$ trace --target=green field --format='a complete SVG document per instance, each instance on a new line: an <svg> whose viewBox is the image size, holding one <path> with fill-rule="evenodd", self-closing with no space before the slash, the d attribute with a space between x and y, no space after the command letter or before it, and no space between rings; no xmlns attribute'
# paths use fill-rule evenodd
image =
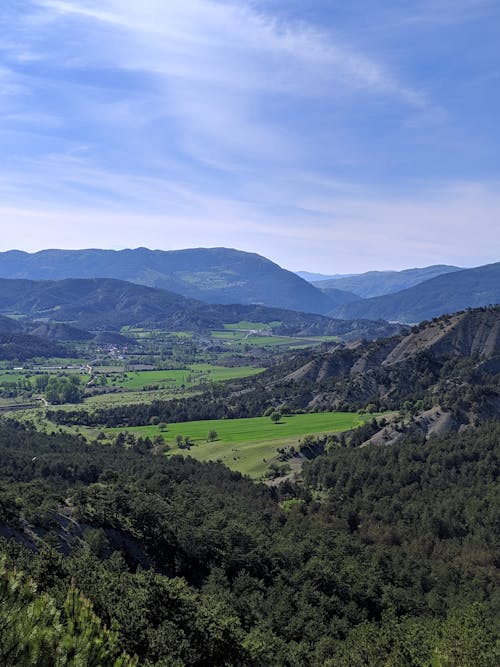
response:
<svg viewBox="0 0 500 667"><path fill-rule="evenodd" d="M231 325L227 325L227 330L216 330L212 331L212 338L216 340L234 345L241 345L246 344L251 346L268 347L286 346L288 347L299 348L311 347L326 342L337 342L341 339L335 336L307 336L301 337L270 335L266 335L265 331L253 333L250 331L230 329ZM248 322L244 324L252 324Z"/></svg>
<svg viewBox="0 0 500 667"><path fill-rule="evenodd" d="M121 373L108 378L108 385L120 387L129 391L137 391L149 386L157 386L163 388L176 388L194 386L211 381L216 382L253 376L260 373L265 369L247 366L233 367L216 366L210 364L197 363L189 365L186 369L178 370L142 371Z"/></svg>
<svg viewBox="0 0 500 667"><path fill-rule="evenodd" d="M140 390L112 393L104 393L84 398L84 407L114 407L120 405L126 405L150 403L156 400L167 400L173 398L182 398L200 393L199 391L186 389L184 390L175 388L170 391L168 387L163 389L147 391ZM74 404L68 404L60 407L70 409L74 409Z"/></svg>
<svg viewBox="0 0 500 667"><path fill-rule="evenodd" d="M4 372L0 372L0 385L7 383L16 383L25 378L25 374L21 372L8 372L2 371Z"/></svg>
<svg viewBox="0 0 500 667"><path fill-rule="evenodd" d="M233 344L246 344L254 346L280 346L298 344L296 343L304 342L304 338L284 337L255 334L243 331L226 330L228 331L213 331L211 336L215 339Z"/></svg>
<svg viewBox="0 0 500 667"><path fill-rule="evenodd" d="M246 331L250 330L257 331L269 329L281 325L281 321L273 321L266 324L261 322L241 321L237 323L227 324L223 325L225 329L230 330L241 330Z"/></svg>
<svg viewBox="0 0 500 667"><path fill-rule="evenodd" d="M354 413L333 413L329 412L294 415L283 417L281 423L275 424L267 417L236 419L196 421L169 424L166 431L161 431L158 426L135 427L127 429L109 429L105 432L110 435L126 430L137 435L148 436L152 439L161 434L171 447L169 454L189 455L198 460L220 460L230 468L248 475L256 479L263 477L270 463L277 460L277 448L293 445L297 446L301 438L307 434L320 434L340 432L354 428L373 416ZM188 436L195 444L190 450L180 449L175 444L176 435ZM212 428L217 432L218 438L215 442L207 443L207 435Z"/></svg>

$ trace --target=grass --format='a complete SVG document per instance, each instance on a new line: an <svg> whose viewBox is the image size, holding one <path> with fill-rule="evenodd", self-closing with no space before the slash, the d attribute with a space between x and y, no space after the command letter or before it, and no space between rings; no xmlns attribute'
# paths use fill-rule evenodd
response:
<svg viewBox="0 0 500 667"><path fill-rule="evenodd" d="M0 385L7 383L11 383L18 382L26 377L26 374L18 372L0 372Z"/></svg>
<svg viewBox="0 0 500 667"><path fill-rule="evenodd" d="M115 407L121 405L126 405L150 403L156 400L167 400L173 398L182 398L200 393L194 390L170 389L166 388L157 390L147 391L142 390L99 394L85 398L84 403L84 407L97 407L101 408L110 407ZM68 405L68 409L73 409L75 405Z"/></svg>
<svg viewBox="0 0 500 667"><path fill-rule="evenodd" d="M115 377L108 378L108 385L120 387L128 391L137 391L149 386L156 386L160 388L176 388L194 386L211 381L217 382L240 378L249 377L260 373L265 369L247 366L233 367L224 367L201 363L189 364L187 369L178 370L142 371L121 373Z"/></svg>
<svg viewBox="0 0 500 667"><path fill-rule="evenodd" d="M337 342L341 339L335 336L304 336L300 337L271 335L266 335L265 330L260 330L264 333L253 333L243 330L230 329L233 325L226 325L226 330L216 330L212 331L212 338L234 345L240 345L247 344L251 346L271 347L282 346L292 347L297 349L318 345L324 342ZM240 324L252 324L248 322Z"/></svg>
<svg viewBox="0 0 500 667"><path fill-rule="evenodd" d="M277 321L270 322L267 324L260 322L241 321L237 323L227 324L223 325L225 329L230 330L239 330L246 331L250 330L254 331L267 330L274 327L281 325L281 322Z"/></svg>
<svg viewBox="0 0 500 667"><path fill-rule="evenodd" d="M299 444L299 440L306 434L316 435L346 431L361 424L373 415L362 415L355 413L335 413L329 412L284 416L279 424L275 424L267 417L237 419L197 421L169 424L166 431L161 431L158 426L133 427L128 429L107 429L106 434L111 435L126 430L137 435L148 436L152 439L161 434L171 447L169 454L189 455L198 460L220 460L230 468L258 479L264 476L270 463L277 460L278 448ZM195 444L189 451L178 448L174 442L177 435L188 436ZM218 438L215 442L207 443L207 436L210 430L216 430Z"/></svg>

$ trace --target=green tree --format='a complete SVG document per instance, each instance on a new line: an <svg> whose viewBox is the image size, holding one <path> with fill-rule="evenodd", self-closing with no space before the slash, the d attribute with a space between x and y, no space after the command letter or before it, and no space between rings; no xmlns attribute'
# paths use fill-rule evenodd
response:
<svg viewBox="0 0 500 667"><path fill-rule="evenodd" d="M271 413L270 418L273 423L278 424L281 419L282 416L280 412L276 411L275 411Z"/></svg>
<svg viewBox="0 0 500 667"><path fill-rule="evenodd" d="M7 570L3 559L0 563L0 664L4 667L17 667L25 665L31 667L136 667L138 662L120 651L117 632L107 630L93 611L91 603L83 597L73 585L69 588L62 610L58 609L53 598L46 594L37 594L35 585L18 572Z"/></svg>

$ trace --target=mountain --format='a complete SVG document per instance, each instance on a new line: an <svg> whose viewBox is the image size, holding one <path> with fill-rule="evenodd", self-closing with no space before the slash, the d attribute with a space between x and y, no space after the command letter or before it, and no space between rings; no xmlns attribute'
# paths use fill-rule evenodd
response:
<svg viewBox="0 0 500 667"><path fill-rule="evenodd" d="M476 268L462 270L438 276L413 287L392 294L347 304L336 309L331 313L336 317L353 318L383 319L408 323L414 323L459 310L500 303L500 262Z"/></svg>
<svg viewBox="0 0 500 667"><path fill-rule="evenodd" d="M70 324L81 329L103 331L118 330L127 325L158 327L174 331L204 331L223 328L224 324L242 321L273 323L273 331L278 334L289 335L337 335L349 338L369 338L390 335L400 331L402 327L384 322L350 321L337 321L321 315L255 305L231 305L209 304L164 290L113 279L69 279L57 281L38 281L6 279L0 279L0 313L53 322Z"/></svg>
<svg viewBox="0 0 500 667"><path fill-rule="evenodd" d="M347 278L351 276L357 274L336 274L330 275L305 271L296 271L295 273L300 277L309 282L314 283L319 281L330 280L334 280L343 278Z"/></svg>
<svg viewBox="0 0 500 667"><path fill-rule="evenodd" d="M78 342L88 341L93 338L92 334L81 329L60 322L50 321L45 321L15 320L0 314L0 330L1 334L12 333L26 334L53 341Z"/></svg>
<svg viewBox="0 0 500 667"><path fill-rule="evenodd" d="M0 332L0 360L15 361L22 362L37 357L64 357L68 355L68 349L49 339L18 332L14 333L8 333Z"/></svg>
<svg viewBox="0 0 500 667"><path fill-rule="evenodd" d="M436 265L423 268L414 268L401 271L372 271L358 275L348 276L319 281L314 281L314 285L319 288L335 288L351 292L363 298L369 298L388 294L412 287L425 281L440 275L456 272L462 270L458 267L445 265Z"/></svg>
<svg viewBox="0 0 500 667"><path fill-rule="evenodd" d="M88 342L92 341L100 345L109 344L125 346L133 346L137 343L132 339L115 332L100 332L93 334L65 323L51 320L35 321L25 319L15 320L0 314L0 359L24 361L36 357L64 357L71 356L75 350L70 346L65 344Z"/></svg>
<svg viewBox="0 0 500 667"><path fill-rule="evenodd" d="M172 251L151 250L143 248L118 251L94 249L80 250L45 250L31 254L16 250L0 253L0 277L37 280L57 280L69 278L112 278L172 291L189 298L193 298L212 303L230 303L257 304L294 310L324 314L340 304L294 273L283 269L273 262L259 255L226 248L201 248Z"/></svg>
<svg viewBox="0 0 500 667"><path fill-rule="evenodd" d="M11 318L7 317L3 315L0 315L0 333L6 334L9 333L16 333L22 331L22 326L15 320Z"/></svg>
<svg viewBox="0 0 500 667"><path fill-rule="evenodd" d="M335 303L339 306L354 302L360 301L364 300L361 297L351 292L334 288L324 287L326 288L321 288L321 291L328 296L331 301Z"/></svg>
<svg viewBox="0 0 500 667"><path fill-rule="evenodd" d="M364 408L398 410L403 407L415 416L409 421L412 429L416 424L421 432L427 433L433 429L456 430L465 424L499 418L500 410L500 305L443 316L414 328L410 333L369 343L341 345L328 349L304 352L271 369L262 378L275 395L280 395L280 387L287 388L287 402L289 406L309 410L350 410Z"/></svg>

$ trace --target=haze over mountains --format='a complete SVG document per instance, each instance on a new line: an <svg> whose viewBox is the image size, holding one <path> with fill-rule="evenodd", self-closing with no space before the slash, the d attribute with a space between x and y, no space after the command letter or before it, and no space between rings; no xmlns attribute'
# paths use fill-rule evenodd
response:
<svg viewBox="0 0 500 667"><path fill-rule="evenodd" d="M362 320L385 320L412 323L469 307L478 307L500 302L500 263L467 270L445 264L399 271L372 271L364 274L330 278L325 280L309 282L269 260L256 254L225 248L206 248L166 251L138 248L133 250L46 250L31 254L17 250L0 253L0 277L11 279L50 280L109 278L170 291L168 318L163 321L165 326L183 327L182 323L194 327L216 326L227 317L205 310L202 317L199 303L253 305L326 315L334 318ZM171 320L172 305L179 297L197 300L198 306L183 304L194 318L190 323L177 307L178 318ZM144 321L145 311L139 309L137 320ZM304 274L311 280L321 274ZM122 301L113 305L114 314ZM164 293L160 301L167 298Z"/></svg>
<svg viewBox="0 0 500 667"><path fill-rule="evenodd" d="M369 298L399 291L414 286L439 275L461 271L460 267L444 265L434 265L422 268L413 268L400 271L371 271L358 275L334 277L324 280L312 280L313 284L321 289L328 288L334 288L350 292L364 298Z"/></svg>
<svg viewBox="0 0 500 667"><path fill-rule="evenodd" d="M378 318L409 323L415 323L441 315L465 309L500 303L500 262L481 267L463 270L441 275L404 290L390 294L348 304L332 311L337 317L354 318Z"/></svg>
<svg viewBox="0 0 500 667"><path fill-rule="evenodd" d="M0 252L0 278L24 278L34 280L58 280L68 278L112 278L168 290L189 298L199 299L208 303L224 303L257 304L301 311L325 314L337 305L342 305L345 300L336 301L293 273L258 255L226 248L201 248L172 251L150 250L143 247L132 250L46 250L31 254L18 251Z"/></svg>

